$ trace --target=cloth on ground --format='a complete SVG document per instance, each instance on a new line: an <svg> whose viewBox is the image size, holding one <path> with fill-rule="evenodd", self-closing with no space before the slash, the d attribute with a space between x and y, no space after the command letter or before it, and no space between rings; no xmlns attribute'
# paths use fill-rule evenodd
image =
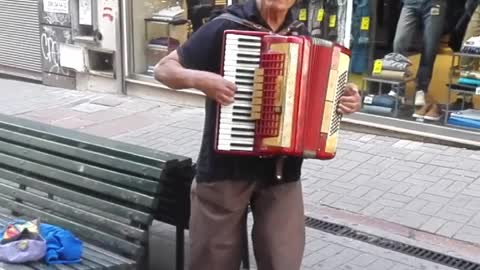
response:
<svg viewBox="0 0 480 270"><path fill-rule="evenodd" d="M65 264L80 263L83 250L83 243L69 231L52 225L46 224L40 224L40 233L47 243L47 252L45 258L45 262L48 264Z"/></svg>

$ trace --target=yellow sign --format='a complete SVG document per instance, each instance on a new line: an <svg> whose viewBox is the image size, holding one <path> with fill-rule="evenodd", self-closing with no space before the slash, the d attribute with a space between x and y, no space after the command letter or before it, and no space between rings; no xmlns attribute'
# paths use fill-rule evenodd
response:
<svg viewBox="0 0 480 270"><path fill-rule="evenodd" d="M329 19L329 27L332 28L336 26L336 22L337 16L335 15L331 15Z"/></svg>
<svg viewBox="0 0 480 270"><path fill-rule="evenodd" d="M373 72L374 74L378 74L382 72L383 65L383 61L381 60L376 60L374 63L374 67Z"/></svg>
<svg viewBox="0 0 480 270"><path fill-rule="evenodd" d="M301 21L306 21L307 19L307 10L306 8L302 8L301 10L300 8L299 19Z"/></svg>
<svg viewBox="0 0 480 270"><path fill-rule="evenodd" d="M324 9L319 9L318 12L317 16L317 20L318 22L322 22L324 18Z"/></svg>
<svg viewBox="0 0 480 270"><path fill-rule="evenodd" d="M361 24L361 30L369 31L367 30L369 30L370 22L370 17L362 17Z"/></svg>

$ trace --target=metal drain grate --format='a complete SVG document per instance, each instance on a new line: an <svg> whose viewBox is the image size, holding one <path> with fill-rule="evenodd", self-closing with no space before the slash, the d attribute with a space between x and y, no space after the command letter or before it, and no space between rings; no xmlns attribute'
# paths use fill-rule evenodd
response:
<svg viewBox="0 0 480 270"><path fill-rule="evenodd" d="M337 224L320 220L310 217L306 217L306 226L310 228L326 232L332 234L349 238L375 245L376 246L391 250L443 265L462 270L480 270L480 264L447 255L426 249L410 245L381 237L358 231L347 226Z"/></svg>

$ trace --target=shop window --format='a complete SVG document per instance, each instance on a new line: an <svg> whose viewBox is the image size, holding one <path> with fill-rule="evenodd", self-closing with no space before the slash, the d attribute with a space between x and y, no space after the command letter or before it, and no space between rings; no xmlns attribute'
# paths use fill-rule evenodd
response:
<svg viewBox="0 0 480 270"><path fill-rule="evenodd" d="M132 76L138 78L153 77L153 68L160 60L187 40L190 29L189 25L186 2L172 1L146 0L144 1L133 1L130 3L131 7L130 17L128 21L131 22L130 29L129 47L131 65L129 65Z"/></svg>

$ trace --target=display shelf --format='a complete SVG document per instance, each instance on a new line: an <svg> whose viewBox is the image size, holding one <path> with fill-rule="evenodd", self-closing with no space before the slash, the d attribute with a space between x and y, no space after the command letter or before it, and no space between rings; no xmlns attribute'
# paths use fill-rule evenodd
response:
<svg viewBox="0 0 480 270"><path fill-rule="evenodd" d="M449 74L449 81L448 90L447 101L444 113L444 125L449 126L453 126L459 128L471 130L480 131L478 129L470 128L452 124L448 123L450 117L450 113L457 111L458 110L450 110L450 93L458 93L463 95L462 106L463 108L465 105L465 96L474 96L480 94L478 90L474 91L470 91L456 88L451 84L455 85L458 78L458 73L462 71L470 71L460 66L455 64L457 62L454 60L458 59L459 64L462 57L474 58L478 58L480 61L480 55L457 52L452 55L451 67L451 71Z"/></svg>
<svg viewBox="0 0 480 270"><path fill-rule="evenodd" d="M385 84L397 87L398 90L401 87L403 87L408 83L415 80L414 76L407 77L402 80L389 79L373 76L367 76L363 78L363 86L362 88L367 91L362 91L362 109L365 104L364 102L367 95L372 94L372 92L369 86L369 83L378 83L379 85L377 95L382 95L382 88L383 84ZM395 97L395 103L393 111L390 115L394 117L398 117L400 105L401 105L400 98L397 92L397 97Z"/></svg>
<svg viewBox="0 0 480 270"><path fill-rule="evenodd" d="M471 54L465 53L455 52L453 55L453 56L460 57L478 58L480 58L480 54Z"/></svg>
<svg viewBox="0 0 480 270"><path fill-rule="evenodd" d="M183 25L188 23L189 21L185 19L166 20L164 19L156 18L150 17L152 18L145 18L145 22L148 23L166 24L171 25Z"/></svg>

